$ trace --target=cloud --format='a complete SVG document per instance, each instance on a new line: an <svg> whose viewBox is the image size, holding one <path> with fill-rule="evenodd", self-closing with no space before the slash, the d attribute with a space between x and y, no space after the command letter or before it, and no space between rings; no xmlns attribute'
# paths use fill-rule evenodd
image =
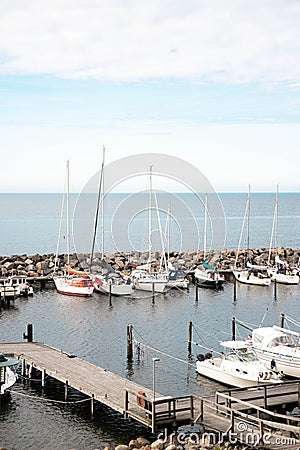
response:
<svg viewBox="0 0 300 450"><path fill-rule="evenodd" d="M0 0L0 75L48 74L63 78L95 79L112 81L135 81L151 79L188 79L197 83L212 81L227 83L261 82L270 84L290 83L297 87L300 81L300 27L300 2L292 0L194 0L109 0Z"/></svg>

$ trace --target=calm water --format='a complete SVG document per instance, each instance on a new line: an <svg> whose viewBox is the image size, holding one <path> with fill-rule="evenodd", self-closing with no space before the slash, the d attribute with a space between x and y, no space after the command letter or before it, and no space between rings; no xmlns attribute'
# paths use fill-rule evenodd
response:
<svg viewBox="0 0 300 450"><path fill-rule="evenodd" d="M222 386L195 375L194 359L200 350L197 346L193 350L193 362L187 358L187 330L190 319L195 325L193 338L197 343L220 350L218 341L230 338L232 316L258 326L264 317L264 325L279 323L280 312L300 319L300 286L278 286L278 299L274 301L272 287L238 286L236 303L233 302L232 283L226 283L224 290L219 292L200 290L198 305L194 301L195 295L193 287L188 293L171 292L156 298L154 306L150 297L113 299L111 307L107 297L95 294L89 299L73 298L62 296L51 290L35 292L34 297L27 300L17 299L11 309L0 312L1 339L6 342L22 340L22 336L28 322L34 323L34 339L64 350L115 372L148 387L152 388L152 356L160 357L156 372L156 387L159 392L168 395L190 394L201 395L213 393ZM12 449L93 449L125 442L140 435L149 436L143 428L98 405L94 424L89 421L89 404L79 404L69 407L46 400L50 397L60 401L64 399L63 387L58 383L53 383L43 392L36 381L29 384L20 380L1 409L0 416L0 445ZM144 354L139 360L135 354L133 364L128 366L126 359L126 326L129 322L133 324L135 337L144 347ZM72 400L80 399L77 393L73 393ZM153 348L160 350L166 354L157 353Z"/></svg>
<svg viewBox="0 0 300 450"><path fill-rule="evenodd" d="M107 297L95 294L89 299L72 298L59 295L53 290L37 292L29 300L17 299L11 309L0 311L0 323L1 341L21 341L27 323L34 323L34 339L64 350L108 369L148 387L152 388L152 357L159 357L156 374L156 390L167 395L191 394L199 395L210 394L222 386L195 375L194 361L199 348L193 348L193 362L187 358L187 330L190 319L195 323L193 340L220 351L218 341L230 338L232 316L258 327L264 317L264 326L279 322L281 312L300 320L300 286L287 287L278 285L278 299L274 301L272 287L237 286L237 301L233 303L233 285L227 282L223 291L199 290L199 304L195 304L195 295L193 287L188 293L170 292L163 296L157 296L153 306L151 298L140 294L138 298L113 299L111 307ZM15 386L9 398L0 407L0 445L12 450L41 450L94 449L125 442L142 435L147 437L148 433L141 427L104 408L97 404L94 423L89 420L89 404L81 403L70 406L52 402L48 399L63 400L64 396L63 387L58 383L51 383L43 392L37 382L26 383L20 380ZM60 211L61 196L49 194L1 194L0 198L1 210L6 212L0 217L1 255L18 254L48 253L55 252ZM269 246L275 199L273 194L252 194L250 243L252 247ZM298 194L281 194L279 213L279 245L299 247L300 204ZM223 194L221 197L227 221L226 248L236 248L240 235L246 203L247 194ZM142 345L145 354L138 360L135 354L133 363L129 367L126 360L126 327L128 323L133 324L135 337ZM113 215L114 205L111 201L107 212L106 226ZM139 217L138 232L146 222L146 217ZM200 210L195 214L203 226L203 216ZM72 400L80 400L79 394L72 392ZM114 197L117 206L121 198ZM72 201L74 206L76 199L74 195ZM152 349L160 349L162 354Z"/></svg>
<svg viewBox="0 0 300 450"><path fill-rule="evenodd" d="M0 255L46 253L52 253L56 251L62 200L62 194L0 194L0 206L2 213L0 219ZM129 251L133 249L143 251L148 249L148 225L147 198L146 194L128 198L125 194L111 194L105 201L105 251ZM171 207L171 249L180 250L194 250L203 248L204 222L204 207L193 194L179 194L171 198L159 193L158 198L162 232L166 232L168 207ZM275 206L275 193L252 193L251 198L250 247L269 247ZM82 202L82 197L72 194L71 199L72 224L75 249L80 253L90 252L94 225L96 194ZM292 247L300 247L300 193L280 193L279 198L278 241L279 246ZM248 194L242 193L219 195L224 212L225 224L221 223L225 238L221 247L231 249L237 248L240 238ZM153 211L153 248L161 248L158 219ZM207 249L213 245L211 225L208 218L207 233ZM63 225L60 253L66 252L65 240L66 232L65 219ZM247 247L247 227L245 223L240 247ZM97 237L98 247L101 247L100 230Z"/></svg>

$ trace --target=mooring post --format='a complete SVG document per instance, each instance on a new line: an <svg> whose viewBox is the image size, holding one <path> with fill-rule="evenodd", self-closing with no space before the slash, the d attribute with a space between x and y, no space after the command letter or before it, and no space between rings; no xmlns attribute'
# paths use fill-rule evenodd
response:
<svg viewBox="0 0 300 450"><path fill-rule="evenodd" d="M68 402L68 380L66 380L65 385L65 402Z"/></svg>
<svg viewBox="0 0 300 450"><path fill-rule="evenodd" d="M155 287L153 282L152 284L152 304L156 303L155 302Z"/></svg>
<svg viewBox="0 0 300 450"><path fill-rule="evenodd" d="M91 399L91 418L93 421L94 415L94 394L92 394Z"/></svg>
<svg viewBox="0 0 300 450"><path fill-rule="evenodd" d="M42 377L41 384L43 388L44 388L46 384L45 381L45 374L46 376L45 368L43 368L42 371Z"/></svg>
<svg viewBox="0 0 300 450"><path fill-rule="evenodd" d="M24 378L26 374L26 366L25 359L22 359L21 372L21 374Z"/></svg>
<svg viewBox="0 0 300 450"><path fill-rule="evenodd" d="M198 302L198 290L199 288L197 280L196 279L195 286L195 301Z"/></svg>
<svg viewBox="0 0 300 450"><path fill-rule="evenodd" d="M233 293L233 297L234 303L237 299L236 286L237 282L235 276L234 279L234 284L233 288L234 286Z"/></svg>
<svg viewBox="0 0 300 450"><path fill-rule="evenodd" d="M27 334L23 333L23 339L27 339L27 342L33 342L33 325L31 324L27 324Z"/></svg>
<svg viewBox="0 0 300 450"><path fill-rule="evenodd" d="M127 418L128 418L128 414L129 400L129 394L127 389L125 389L125 393L124 406L124 417Z"/></svg>
<svg viewBox="0 0 300 450"><path fill-rule="evenodd" d="M188 354L191 355L192 351L192 331L193 325L192 321L189 322L188 333Z"/></svg>
<svg viewBox="0 0 300 450"><path fill-rule="evenodd" d="M284 328L285 315L286 314L282 313L280 315L280 327L283 328Z"/></svg>
<svg viewBox="0 0 300 450"><path fill-rule="evenodd" d="M277 300L277 282L275 277L274 282L274 300Z"/></svg>
<svg viewBox="0 0 300 450"><path fill-rule="evenodd" d="M232 340L235 341L236 339L236 319L233 315L232 320Z"/></svg>
<svg viewBox="0 0 300 450"><path fill-rule="evenodd" d="M32 378L33 367L33 363L30 363L28 373L28 377L29 379Z"/></svg>
<svg viewBox="0 0 300 450"><path fill-rule="evenodd" d="M109 286L109 303L111 307L111 303L112 291L112 284L110 281Z"/></svg>
<svg viewBox="0 0 300 450"><path fill-rule="evenodd" d="M133 334L132 332L133 326L132 324L128 324L127 327L127 358L128 360L132 360L133 354Z"/></svg>

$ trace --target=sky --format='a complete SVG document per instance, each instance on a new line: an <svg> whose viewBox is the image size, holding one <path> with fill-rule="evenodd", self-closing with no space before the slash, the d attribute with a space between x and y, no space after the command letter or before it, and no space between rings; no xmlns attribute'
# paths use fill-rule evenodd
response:
<svg viewBox="0 0 300 450"><path fill-rule="evenodd" d="M107 164L130 155L151 152L172 155L190 162L204 174L218 192L247 191L249 183L253 191L274 191L278 183L281 191L299 191L300 141L300 1L294 0L86 0L0 0L0 192L62 192L66 160L70 160L72 190L79 193L101 164L101 148L105 146Z"/></svg>

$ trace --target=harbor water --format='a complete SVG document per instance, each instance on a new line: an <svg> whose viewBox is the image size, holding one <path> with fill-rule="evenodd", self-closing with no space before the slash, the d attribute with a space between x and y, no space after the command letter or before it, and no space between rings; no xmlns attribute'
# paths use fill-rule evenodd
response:
<svg viewBox="0 0 300 450"><path fill-rule="evenodd" d="M135 291L131 298L113 298L110 305L108 297L95 293L88 299L60 295L53 289L39 291L36 286L34 296L27 299L17 298L8 309L1 309L0 314L0 342L22 341L28 323L32 323L34 328L34 340L45 343L96 364L147 387L152 389L152 357L160 358L156 365L156 390L164 395L210 395L223 386L196 375L195 366L196 354L208 351L193 344L191 357L187 349L188 323L193 322L193 340L206 348L220 351L219 342L231 338L231 320L233 316L252 326L279 324L281 312L296 319L300 319L300 286L277 285L277 296L275 300L273 285L268 287L237 285L237 299L233 300L233 282L227 281L221 291L199 289L199 297L196 303L194 285L187 291L173 290L164 295L156 295L154 303L151 296ZM48 380L47 386L43 390L39 381L27 381L20 377L7 399L1 402L0 417L0 445L10 450L39 450L96 449L123 443L139 436L152 437L145 428L96 403L94 421L90 420L90 406L79 393L71 391L70 404L64 404L64 386L54 380ZM1 217L1 254L46 253L55 251L58 212L60 201L60 195L35 194L34 200L29 195L6 194L1 196L2 206L12 200L20 207L9 210L7 215ZM258 194L257 204L253 195L253 222L252 247L268 246L273 219L274 197L269 194ZM284 194L286 203L282 201L280 239L283 246L299 247L299 215L298 194ZM227 222L227 248L236 248L242 224L247 194L223 194L228 199L223 201ZM126 324L132 324L135 341L133 362L128 363L126 356ZM247 337L247 331L238 326L238 336ZM36 212L27 210L32 205L36 205Z"/></svg>

